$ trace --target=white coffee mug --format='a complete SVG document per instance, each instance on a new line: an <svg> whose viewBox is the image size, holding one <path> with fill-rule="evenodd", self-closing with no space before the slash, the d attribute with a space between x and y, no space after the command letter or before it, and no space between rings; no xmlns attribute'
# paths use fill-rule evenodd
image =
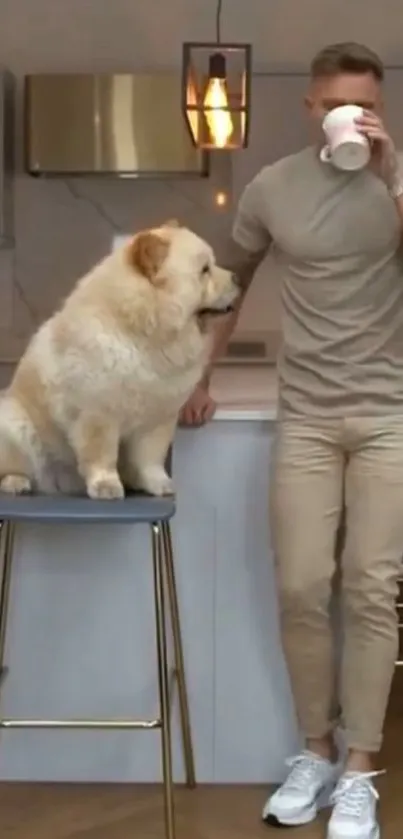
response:
<svg viewBox="0 0 403 839"><path fill-rule="evenodd" d="M363 169L368 164L371 154L370 145L368 139L356 129L355 120L363 115L363 108L355 105L347 105L337 107L328 113L324 119L322 126L327 142L320 152L320 159L324 162L331 163L337 168L344 171L351 171Z"/></svg>

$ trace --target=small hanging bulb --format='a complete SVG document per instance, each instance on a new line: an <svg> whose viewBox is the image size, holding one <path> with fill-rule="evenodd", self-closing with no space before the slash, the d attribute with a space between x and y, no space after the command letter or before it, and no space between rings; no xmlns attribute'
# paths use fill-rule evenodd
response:
<svg viewBox="0 0 403 839"><path fill-rule="evenodd" d="M219 149L226 148L233 132L234 128L232 119L228 107L229 103L227 90L226 75L226 66L225 57L220 53L216 53L211 56L209 64L209 79L207 85L203 103L205 108L204 112L206 120L214 146Z"/></svg>

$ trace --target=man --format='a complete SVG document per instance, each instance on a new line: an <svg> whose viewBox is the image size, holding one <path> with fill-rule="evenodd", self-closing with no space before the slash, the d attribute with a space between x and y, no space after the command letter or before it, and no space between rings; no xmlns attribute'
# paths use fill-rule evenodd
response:
<svg viewBox="0 0 403 839"><path fill-rule="evenodd" d="M279 360L280 399L275 461L272 478L272 529L278 573L282 636L298 716L305 738L305 750L290 762L290 771L284 784L267 800L262 817L271 824L298 825L314 820L321 806L332 804L327 839L379 839L373 757L379 750L397 650L396 590L403 552L403 266L399 254L403 228L403 187L395 147L382 122L383 65L378 57L365 46L349 43L327 47L314 58L306 104L316 130L317 144L263 169L242 194L234 224L231 266L240 274L245 293L253 272L271 245L282 269L283 343ZM344 173L319 159L323 118L331 109L344 104L362 105L365 114L356 126L371 141L372 164L362 172ZM329 609L335 565L335 541L343 506L346 511L346 540L341 564L342 584L343 647L338 697L347 748L343 760L337 750L333 732L340 721L334 712L335 668ZM205 422L215 412L208 391L209 371L182 413L182 422L195 425ZM220 353L236 323L234 318L219 331L212 362Z"/></svg>

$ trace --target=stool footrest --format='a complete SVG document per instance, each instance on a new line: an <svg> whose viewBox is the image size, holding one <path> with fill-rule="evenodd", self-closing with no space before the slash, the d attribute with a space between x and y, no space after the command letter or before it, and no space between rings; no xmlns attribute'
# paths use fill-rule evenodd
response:
<svg viewBox="0 0 403 839"><path fill-rule="evenodd" d="M147 720L113 719L101 719L97 720L89 719L50 720L30 719L0 719L0 728L9 729L44 729L95 730L154 730L162 728L162 722L161 718ZM173 698L173 692L177 678L177 670L173 667L170 674L170 706ZM8 673L8 668L2 668L0 671L0 688Z"/></svg>
<svg viewBox="0 0 403 839"><path fill-rule="evenodd" d="M150 720L93 720L88 719L52 720L26 719L0 719L0 728L11 729L73 729L130 730L152 730L161 728L162 723L160 719Z"/></svg>

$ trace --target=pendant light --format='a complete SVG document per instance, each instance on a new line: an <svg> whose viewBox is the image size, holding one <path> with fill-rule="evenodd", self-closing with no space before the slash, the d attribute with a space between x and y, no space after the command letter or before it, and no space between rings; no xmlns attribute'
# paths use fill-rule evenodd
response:
<svg viewBox="0 0 403 839"><path fill-rule="evenodd" d="M250 106L251 74L251 45L242 43L236 44L221 42L221 22L222 0L218 0L216 15L216 43L186 42L183 46L183 74L182 83L183 111L194 145L204 150L232 150L246 147L248 143Z"/></svg>

